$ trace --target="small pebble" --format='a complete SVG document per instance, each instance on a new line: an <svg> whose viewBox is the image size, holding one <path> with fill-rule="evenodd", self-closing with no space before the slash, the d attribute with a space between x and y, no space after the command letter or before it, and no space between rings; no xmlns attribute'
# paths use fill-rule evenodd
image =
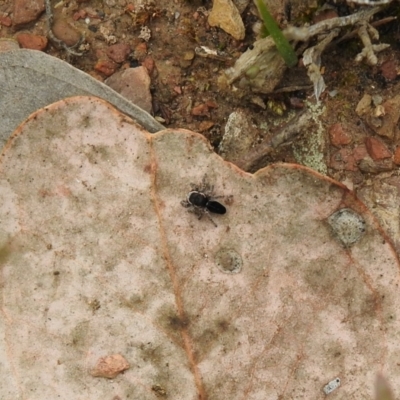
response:
<svg viewBox="0 0 400 400"><path fill-rule="evenodd" d="M45 9L44 0L14 0L14 4L13 21L14 25L23 25L27 24L36 20L39 16Z"/></svg>
<svg viewBox="0 0 400 400"><path fill-rule="evenodd" d="M365 140L366 147L369 155L370 155L373 160L380 160L388 158L390 158L392 155L385 144L379 139L374 137L367 137Z"/></svg>
<svg viewBox="0 0 400 400"><path fill-rule="evenodd" d="M329 133L331 144L337 147L344 145L350 144L352 140L351 136L348 132L344 130L342 124L340 123L334 123L329 129Z"/></svg>
<svg viewBox="0 0 400 400"><path fill-rule="evenodd" d="M122 43L118 43L120 44L115 44L110 46L107 50L107 56L112 60L117 63L121 63L125 61L130 53L131 49L129 45Z"/></svg>
<svg viewBox="0 0 400 400"><path fill-rule="evenodd" d="M142 62L141 65L146 68L150 76L153 72L155 67L155 63L153 58L150 56L146 56Z"/></svg>
<svg viewBox="0 0 400 400"><path fill-rule="evenodd" d="M398 146L395 151L394 156L394 160L393 160L396 165L400 165L400 146Z"/></svg>
<svg viewBox="0 0 400 400"><path fill-rule="evenodd" d="M78 31L73 28L64 18L57 18L52 26L52 30L56 38L64 42L67 46L71 47L78 43L81 37Z"/></svg>
<svg viewBox="0 0 400 400"><path fill-rule="evenodd" d="M27 49L43 51L47 46L48 42L48 39L44 36L36 35L28 33L18 33L17 38L18 42L21 48L25 48Z"/></svg>
<svg viewBox="0 0 400 400"><path fill-rule="evenodd" d="M115 72L117 68L117 64L110 60L109 60L102 59L98 60L94 67L95 70L102 73L107 76L110 76L115 73Z"/></svg>
<svg viewBox="0 0 400 400"><path fill-rule="evenodd" d="M93 377L101 377L110 379L114 378L119 374L124 371L130 368L130 366L126 359L120 354L116 354L108 356L99 358L96 364L90 373Z"/></svg>
<svg viewBox="0 0 400 400"><path fill-rule="evenodd" d="M152 113L152 98L150 88L151 80L146 69L142 66L135 68L130 68L116 73L106 80L105 83L130 101L149 113Z"/></svg>
<svg viewBox="0 0 400 400"><path fill-rule="evenodd" d="M383 76L387 81L391 81L396 79L398 75L396 64L393 60L387 60L381 65L380 69Z"/></svg>
<svg viewBox="0 0 400 400"><path fill-rule="evenodd" d="M0 16L0 25L7 26L5 27L10 27L12 25L12 21L10 17L7 15L3 13L1 13Z"/></svg>

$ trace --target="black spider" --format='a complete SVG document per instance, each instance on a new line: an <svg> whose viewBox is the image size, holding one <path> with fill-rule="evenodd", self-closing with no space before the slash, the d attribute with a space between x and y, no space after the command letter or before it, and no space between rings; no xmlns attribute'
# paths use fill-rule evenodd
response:
<svg viewBox="0 0 400 400"><path fill-rule="evenodd" d="M220 214L226 214L226 207L214 199L219 198L225 196L214 196L213 191L213 186L209 185L206 181L206 175L203 179L202 184L198 186L191 184L192 189L187 195L186 200L181 200L181 205L190 210L188 211L195 213L200 220L205 213L216 228L218 226L211 217L209 213Z"/></svg>

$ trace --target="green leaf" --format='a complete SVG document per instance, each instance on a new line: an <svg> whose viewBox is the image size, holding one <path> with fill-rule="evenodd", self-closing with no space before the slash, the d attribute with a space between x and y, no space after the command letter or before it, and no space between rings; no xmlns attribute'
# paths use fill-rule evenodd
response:
<svg viewBox="0 0 400 400"><path fill-rule="evenodd" d="M262 0L254 0L257 6L266 28L269 33L273 39L276 45L278 51L288 66L291 67L295 66L297 63L297 56L293 48L285 37L275 21L269 12L266 6Z"/></svg>

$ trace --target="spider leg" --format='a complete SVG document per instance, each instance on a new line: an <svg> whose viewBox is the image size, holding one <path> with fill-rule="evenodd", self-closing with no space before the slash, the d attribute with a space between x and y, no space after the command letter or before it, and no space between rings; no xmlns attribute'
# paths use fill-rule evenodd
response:
<svg viewBox="0 0 400 400"><path fill-rule="evenodd" d="M207 174L205 174L202 179L202 181L200 184L190 183L191 190L193 191L197 191L201 192L210 197L212 197L213 192L214 188L214 185L210 185L207 180Z"/></svg>
<svg viewBox="0 0 400 400"><path fill-rule="evenodd" d="M206 209L204 213L207 215L208 219L212 222L215 227L216 227L218 226L212 218L207 210Z"/></svg>
<svg viewBox="0 0 400 400"><path fill-rule="evenodd" d="M205 212L203 208L195 207L194 206L193 211L198 218L198 220L199 220L203 217L204 213Z"/></svg>
<svg viewBox="0 0 400 400"><path fill-rule="evenodd" d="M203 188L207 186L207 175L206 173L203 177L202 182L202 184Z"/></svg>
<svg viewBox="0 0 400 400"><path fill-rule="evenodd" d="M186 208L188 208L192 205L186 200L182 200L181 203L182 206Z"/></svg>
<svg viewBox="0 0 400 400"><path fill-rule="evenodd" d="M203 177L201 185L201 191L205 193L206 195L211 196L213 192L214 186L209 184L208 179L208 177L206 173Z"/></svg>

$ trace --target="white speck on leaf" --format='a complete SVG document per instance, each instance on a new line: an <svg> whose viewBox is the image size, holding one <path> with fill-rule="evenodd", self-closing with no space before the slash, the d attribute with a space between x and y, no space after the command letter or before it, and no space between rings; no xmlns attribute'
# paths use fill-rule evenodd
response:
<svg viewBox="0 0 400 400"><path fill-rule="evenodd" d="M331 381L327 384L324 386L323 390L326 395L330 394L331 393L339 387L341 383L339 378L335 378L335 379Z"/></svg>

